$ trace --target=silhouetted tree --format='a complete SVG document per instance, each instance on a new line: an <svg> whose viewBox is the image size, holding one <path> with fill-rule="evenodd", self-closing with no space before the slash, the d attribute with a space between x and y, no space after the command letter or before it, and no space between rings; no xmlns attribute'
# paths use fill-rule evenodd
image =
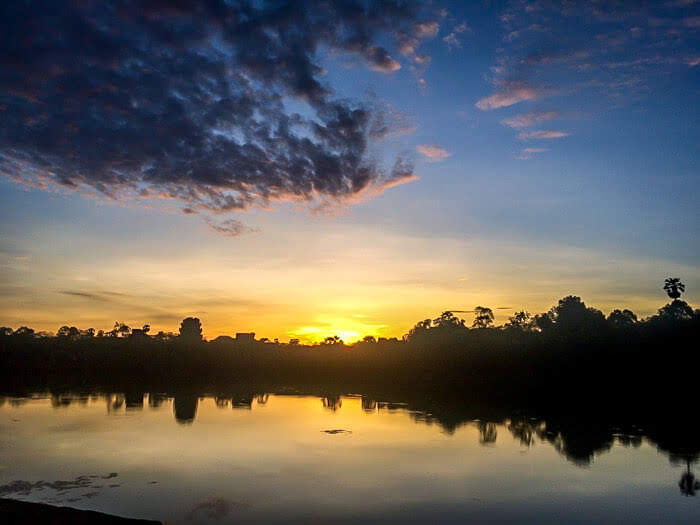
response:
<svg viewBox="0 0 700 525"><path fill-rule="evenodd" d="M131 332L130 327L124 323L118 322L120 321L115 321L114 327L110 332L110 336L115 337L127 337Z"/></svg>
<svg viewBox="0 0 700 525"><path fill-rule="evenodd" d="M6 337L12 335L13 331L12 328L8 327L0 327L0 336L4 336Z"/></svg>
<svg viewBox="0 0 700 525"><path fill-rule="evenodd" d="M627 309L622 310L618 309L614 309L608 316L607 321L610 325L616 328L628 328L634 325L638 321L637 317L631 310Z"/></svg>
<svg viewBox="0 0 700 525"><path fill-rule="evenodd" d="M158 341L163 342L171 340L175 338L175 334L171 333L173 332L168 332L160 331L153 337Z"/></svg>
<svg viewBox="0 0 700 525"><path fill-rule="evenodd" d="M26 326L21 326L16 330L14 331L13 336L23 338L30 338L34 337L35 333L34 329L30 328Z"/></svg>
<svg viewBox="0 0 700 525"><path fill-rule="evenodd" d="M552 312L546 312L548 313L537 314L535 315L533 323L538 330L543 333L548 333L552 330L554 325L554 321Z"/></svg>
<svg viewBox="0 0 700 525"><path fill-rule="evenodd" d="M428 319L424 319L426 320L420 321L415 324L413 328L409 331L408 336L409 339L419 337L426 335L431 328L432 324L432 320Z"/></svg>
<svg viewBox="0 0 700 525"><path fill-rule="evenodd" d="M586 307L585 303L578 296L568 296L559 300L558 305L552 309L552 313L554 321L554 325L557 331L569 335L579 335L583 336L592 334L604 326L605 318L601 311L596 309Z"/></svg>
<svg viewBox="0 0 700 525"><path fill-rule="evenodd" d="M333 336L329 336L324 339L323 344L326 345L341 345L345 343L343 341L339 336L335 335Z"/></svg>
<svg viewBox="0 0 700 525"><path fill-rule="evenodd" d="M432 321L432 325L434 328L445 329L458 329L465 328L465 321L461 319L454 315L453 311L445 311L437 318Z"/></svg>
<svg viewBox="0 0 700 525"><path fill-rule="evenodd" d="M191 317L186 317L181 323L179 330L179 336L182 340L190 342L198 342L202 341L202 326L199 318Z"/></svg>
<svg viewBox="0 0 700 525"><path fill-rule="evenodd" d="M475 310L475 317L471 327L479 329L487 328L493 324L494 320L494 316L493 311L489 308L480 306L476 306L474 312Z"/></svg>
<svg viewBox="0 0 700 525"><path fill-rule="evenodd" d="M670 322L688 320L693 318L694 314L692 307L685 302L677 299L658 310L658 318L664 321L672 321Z"/></svg>
<svg viewBox="0 0 700 525"><path fill-rule="evenodd" d="M145 324L142 328L139 329L135 328L132 330L131 335L132 338L148 338L148 333L150 330L150 326L149 324Z"/></svg>
<svg viewBox="0 0 700 525"><path fill-rule="evenodd" d="M516 312L513 316L509 317L509 321L505 324L505 328L510 329L517 329L523 331L530 331L533 327L533 320L532 315L525 311L519 311L521 312Z"/></svg>
<svg viewBox="0 0 700 525"><path fill-rule="evenodd" d="M364 337L362 341L365 343L372 343L370 344L376 343L376 339L375 337L371 335L368 335Z"/></svg>
<svg viewBox="0 0 700 525"><path fill-rule="evenodd" d="M56 334L57 337L72 339L76 339L80 336L80 332L78 328L74 326L70 327L64 325L59 328Z"/></svg>
<svg viewBox="0 0 700 525"><path fill-rule="evenodd" d="M668 278L665 279L663 288L666 292L670 298L675 300L680 298L681 294L685 291L685 285L681 282L679 278Z"/></svg>

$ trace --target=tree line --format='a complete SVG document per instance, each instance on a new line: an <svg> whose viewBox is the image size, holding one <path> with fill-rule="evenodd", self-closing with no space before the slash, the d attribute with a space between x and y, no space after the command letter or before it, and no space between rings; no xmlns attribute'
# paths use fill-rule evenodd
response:
<svg viewBox="0 0 700 525"><path fill-rule="evenodd" d="M477 306L473 309L474 317L472 324L468 326L465 320L455 315L455 311L444 311L436 318L419 321L401 340L394 338L378 338L372 335L365 336L358 344L409 342L427 338L457 337L471 330L498 329L508 336L517 332L526 333L555 334L581 337L607 330L629 330L640 324L665 325L691 320L700 317L700 310L695 310L680 298L686 287L678 278L666 278L663 288L672 301L660 308L656 314L645 319L639 319L635 313L628 309L614 309L607 317L599 310L588 306L577 296L570 295L563 298L547 312L533 315L523 310L514 313L503 326L494 327L494 311L489 307ZM151 335L150 325L146 324L139 328L133 328L117 320L111 330L80 329L74 326L62 325L54 335L46 332L37 332L25 325L14 330L8 327L0 327L0 337L33 338L56 338L66 340L109 338L140 340L147 338L162 342L179 340L190 343L204 342L202 322L198 317L187 317L181 321L178 333L160 331ZM345 345L344 341L335 334L327 337L318 345L322 346ZM258 342L279 344L278 340L271 341L267 338L260 338ZM226 335L213 341L233 340ZM292 339L289 344L298 345L299 339Z"/></svg>

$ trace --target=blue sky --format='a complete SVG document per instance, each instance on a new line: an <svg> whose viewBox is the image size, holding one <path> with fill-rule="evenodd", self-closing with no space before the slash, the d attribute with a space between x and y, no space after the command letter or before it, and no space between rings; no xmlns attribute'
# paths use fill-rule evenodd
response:
<svg viewBox="0 0 700 525"><path fill-rule="evenodd" d="M382 134L363 127L367 143L361 146L338 134L331 152L361 151L363 159L330 177L319 160L312 173L314 190L306 195L292 163L273 179L233 170L211 177L206 170L220 170L236 143L212 157L210 150L184 149L183 142L144 144L165 125L165 141L180 132L165 110L157 118L144 118L137 103L124 119L142 127L129 137L107 120L114 102L72 92L68 102L53 106L59 87L40 90L30 80L18 85L19 70L0 79L2 109L9 123L1 135L0 206L1 323L53 330L65 322L108 329L116 319L173 330L184 315L200 315L209 336L250 328L270 337L319 337L341 331L348 340L363 334L402 335L414 322L449 308L470 308L478 304L545 310L569 292L604 310L625 305L646 316L663 304L662 278L678 275L686 284L691 305L700 299L699 175L700 4L690 1L667 1L637 7L628 2L557 3L553 2L426 3L386 21L382 2L356 29L367 40L338 43L348 22L342 10L330 12L328 26L342 28L301 57L317 68L312 76L327 91L303 91L273 66L271 87L265 87L264 60L253 67L231 59L247 37L239 31L225 44L196 40L197 50L232 72L244 71L260 97L275 91L285 101L284 110L263 114L275 101L260 102L257 120L274 127L293 113L333 130L325 116L336 101L367 109L370 121L387 124ZM113 91L137 92L148 82L176 89L194 110L208 109L206 100L187 87L202 82L195 67L187 77L168 78L165 68L147 79L125 75ZM82 116L75 127L90 127L102 142L60 126L74 115L66 108L83 103L101 117ZM291 158L270 139L261 147L276 163ZM93 87L106 79L79 67L70 73ZM185 176L158 149L171 160L176 150L197 173ZM373 160L367 186L345 185ZM242 170L266 169L265 156L246 157ZM314 20L314 6L304 4L299 16ZM120 27L112 13L88 13ZM73 53L67 44L57 60L69 64ZM181 21L157 13L164 23L180 28ZM296 31L308 30L313 22L294 20ZM397 158L410 167L399 173L391 170ZM16 53L30 53L31 39L15 48ZM236 116L222 125L248 126ZM170 42L153 37L153 46L169 47ZM235 207L225 208L225 195L237 199ZM48 20L31 5L40 26ZM52 125L48 130L35 127L42 118ZM52 75L60 88L63 71ZM192 120L199 133L207 124ZM307 128L296 137L313 137ZM150 39L148 26L137 26Z"/></svg>

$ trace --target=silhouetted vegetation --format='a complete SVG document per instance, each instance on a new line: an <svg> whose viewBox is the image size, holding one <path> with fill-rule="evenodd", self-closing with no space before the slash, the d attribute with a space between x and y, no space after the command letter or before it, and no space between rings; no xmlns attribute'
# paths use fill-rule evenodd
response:
<svg viewBox="0 0 700 525"><path fill-rule="evenodd" d="M447 399L458 404L475 397L515 408L542 409L557 406L569 409L595 406L632 413L672 407L694 408L699 390L686 371L697 371L700 360L697 344L700 333L700 314L679 298L685 288L679 279L668 279L663 286L672 301L659 309L656 315L640 320L628 309L613 310L607 317L575 296L566 296L547 312L534 315L524 311L517 312L501 327L493 327L493 310L477 306L472 326L449 310L436 318L419 321L401 340L369 336L354 344L345 344L338 336L329 336L320 344L307 345L256 340L252 333L239 333L235 338L224 336L208 342L203 339L200 319L185 318L177 335L160 332L152 336L148 324L137 330L117 321L109 333L63 325L54 336L36 333L30 328L0 328L0 378L8 390L44 391L64 384L106 388L120 386L126 391L214 391L217 385L244 384L290 386L323 384L341 392L385 392L387 397ZM177 404L178 420L191 422L196 412L196 397L184 398L182 393Z"/></svg>

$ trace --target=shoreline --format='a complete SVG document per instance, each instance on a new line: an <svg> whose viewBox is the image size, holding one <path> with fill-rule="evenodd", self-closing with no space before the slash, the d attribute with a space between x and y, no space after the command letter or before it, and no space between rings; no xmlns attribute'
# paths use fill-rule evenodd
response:
<svg viewBox="0 0 700 525"><path fill-rule="evenodd" d="M43 503L30 502L8 498L0 498L0 521L7 525L24 524L29 522L80 525L84 524L111 525L163 525L160 521L129 518L94 511L77 509L65 506L56 506Z"/></svg>

